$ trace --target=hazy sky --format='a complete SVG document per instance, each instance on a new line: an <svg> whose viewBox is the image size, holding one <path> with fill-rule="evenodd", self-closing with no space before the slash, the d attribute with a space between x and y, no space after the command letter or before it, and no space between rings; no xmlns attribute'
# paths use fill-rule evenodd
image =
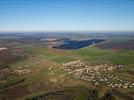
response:
<svg viewBox="0 0 134 100"><path fill-rule="evenodd" d="M0 0L0 31L134 31L134 0Z"/></svg>

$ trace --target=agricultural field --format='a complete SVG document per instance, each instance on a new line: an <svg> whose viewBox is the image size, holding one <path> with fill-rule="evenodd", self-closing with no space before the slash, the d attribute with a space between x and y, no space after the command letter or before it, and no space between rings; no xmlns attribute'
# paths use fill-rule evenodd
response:
<svg viewBox="0 0 134 100"><path fill-rule="evenodd" d="M133 100L134 98L134 36L114 36L112 35L103 37L98 35L94 36L73 33L69 35L63 34L62 35L42 33L43 34L31 34L27 35L22 33L18 34L7 34L9 35L1 34L0 37L0 95L0 99L5 100ZM70 46L66 46L70 48L66 48L62 49L56 47L61 46L65 43L74 43ZM93 43L92 39L98 40L97 39L101 40L101 42ZM77 46L79 42L82 46ZM85 44L87 41L92 43Z"/></svg>

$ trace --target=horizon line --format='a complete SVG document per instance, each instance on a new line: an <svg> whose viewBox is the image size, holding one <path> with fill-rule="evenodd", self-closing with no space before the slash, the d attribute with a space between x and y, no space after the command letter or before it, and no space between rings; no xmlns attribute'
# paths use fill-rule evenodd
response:
<svg viewBox="0 0 134 100"><path fill-rule="evenodd" d="M108 31L104 30L91 30L93 31L89 30L90 31L86 30L74 30L70 31L72 30L66 31L67 30L60 31L62 30L49 31L51 30L45 31L46 30L42 31L0 31L0 33L21 33L25 32L30 33L38 33L42 32L40 33L51 32L65 32L63 33L68 32L99 32L97 33L103 32L107 33L108 32L122 32L122 33L126 32L130 32L131 33L132 32L133 34L134 30L129 30L131 31L127 30L106 30Z"/></svg>

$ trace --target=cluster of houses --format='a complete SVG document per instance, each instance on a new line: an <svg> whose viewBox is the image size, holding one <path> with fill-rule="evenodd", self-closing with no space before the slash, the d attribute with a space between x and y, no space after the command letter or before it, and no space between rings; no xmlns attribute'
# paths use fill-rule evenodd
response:
<svg viewBox="0 0 134 100"><path fill-rule="evenodd" d="M31 70L26 68L27 67L20 67L16 69L15 69L13 73L15 73L19 75L27 74L31 72ZM27 65L26 64L26 66L27 66Z"/></svg>
<svg viewBox="0 0 134 100"><path fill-rule="evenodd" d="M123 68L124 67L123 65L119 65L115 64L116 65L100 64L92 65L88 65L83 62L79 60L75 61L74 61L67 63L65 63L61 64L63 65L65 69L68 73L69 74L73 75L74 78L80 79L84 80L88 82L92 82L94 85L98 86L102 85L106 85L113 88L129 88L134 87L134 82L131 82L127 80L122 80L124 79L119 78L117 74L115 74L115 71L117 71Z"/></svg>

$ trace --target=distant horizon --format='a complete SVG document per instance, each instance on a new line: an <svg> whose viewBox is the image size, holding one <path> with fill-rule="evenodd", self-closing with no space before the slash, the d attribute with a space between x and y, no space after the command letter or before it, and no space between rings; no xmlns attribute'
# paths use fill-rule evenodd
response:
<svg viewBox="0 0 134 100"><path fill-rule="evenodd" d="M0 33L47 33L45 32L52 33L56 33L54 32L61 33L134 33L134 31L0 31Z"/></svg>

